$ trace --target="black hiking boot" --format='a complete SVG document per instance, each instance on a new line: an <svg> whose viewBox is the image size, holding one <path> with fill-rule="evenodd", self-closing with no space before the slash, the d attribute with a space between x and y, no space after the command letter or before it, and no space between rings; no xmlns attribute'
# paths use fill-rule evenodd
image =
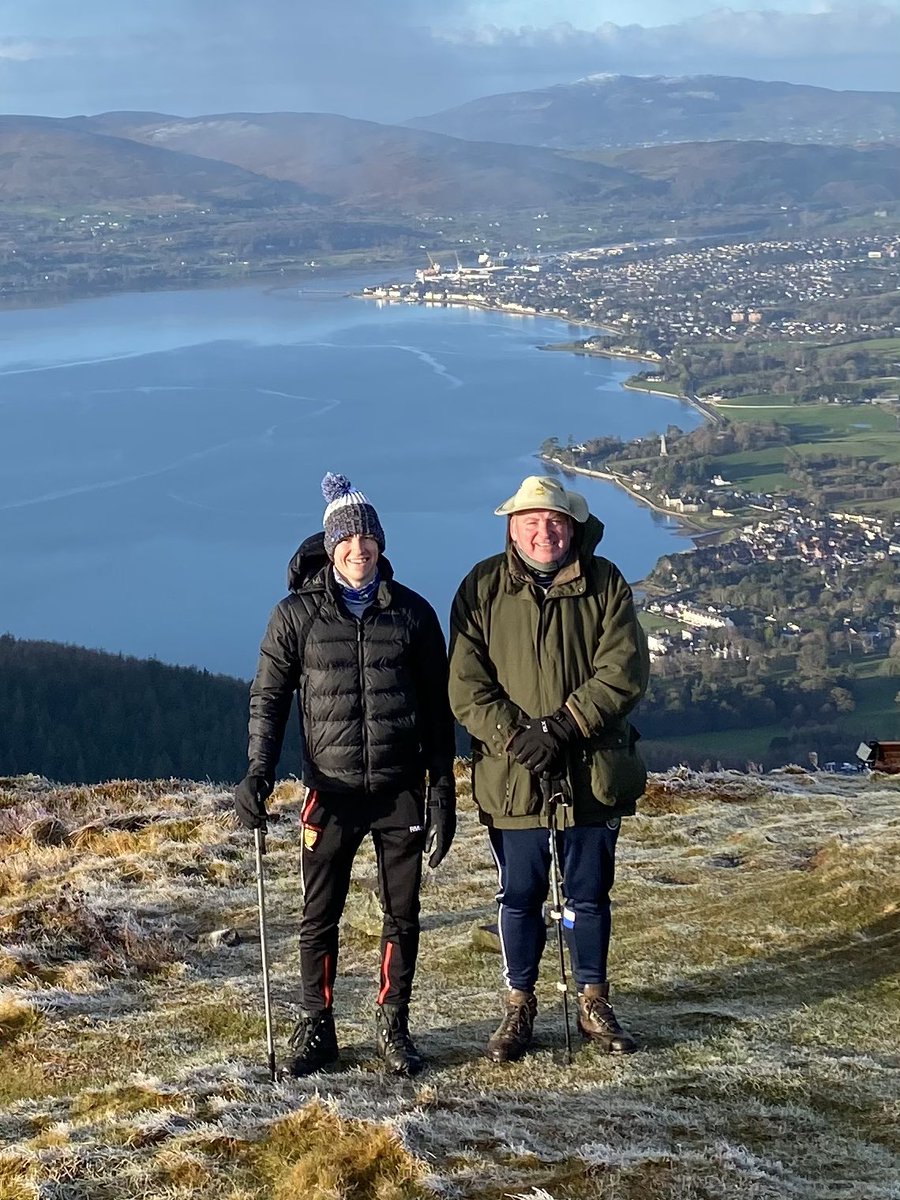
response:
<svg viewBox="0 0 900 1200"><path fill-rule="evenodd" d="M421 1071L424 1065L424 1059L411 1039L408 1023L408 1004L394 1005L383 1004L376 1007L376 1050L389 1072L396 1075L411 1076Z"/></svg>
<svg viewBox="0 0 900 1200"><path fill-rule="evenodd" d="M532 1039L534 1022L537 1010L537 1002L533 993L512 989L507 997L505 1014L501 1023L488 1042L486 1054L492 1061L500 1063L518 1060L524 1054Z"/></svg>
<svg viewBox="0 0 900 1200"><path fill-rule="evenodd" d="M609 993L609 983L601 985L585 985L584 989L577 994L577 1024L582 1037L599 1045L609 1054L625 1054L634 1052L638 1048L636 1040L629 1032L622 1028L608 999Z"/></svg>
<svg viewBox="0 0 900 1200"><path fill-rule="evenodd" d="M291 1076L300 1077L312 1074L336 1063L339 1057L333 1014L329 1009L319 1013L304 1013L291 1035L289 1046L297 1052L288 1065L288 1072Z"/></svg>

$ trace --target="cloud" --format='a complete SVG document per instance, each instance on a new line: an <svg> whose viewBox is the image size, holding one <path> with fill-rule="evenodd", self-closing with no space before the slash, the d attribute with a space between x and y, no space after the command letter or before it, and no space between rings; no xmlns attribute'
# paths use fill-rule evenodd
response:
<svg viewBox="0 0 900 1200"><path fill-rule="evenodd" d="M531 88L602 72L679 75L702 73L785 79L828 86L894 90L900 77L900 6L888 2L811 3L805 12L718 9L665 25L603 23L587 30L570 21L517 27L474 19L473 0L328 0L155 0L154 5L122 5L119 0L28 0L0 0L0 109L60 114L118 108L143 108L188 114L218 111L283 109L332 111L389 121L429 112L490 92ZM491 5L481 0L477 11L483 15Z"/></svg>
<svg viewBox="0 0 900 1200"><path fill-rule="evenodd" d="M676 23L651 27L606 22L588 31L565 21L548 27L454 29L441 36L478 68L483 78L491 75L501 88L510 88L514 77L530 76L537 86L600 72L631 74L713 74L785 79L831 87L897 90L900 73L900 7L883 3L819 4L813 12L792 12L722 8Z"/></svg>
<svg viewBox="0 0 900 1200"><path fill-rule="evenodd" d="M66 42L48 39L31 39L9 38L0 38L0 61L15 62L26 62L53 57L68 56L74 53L72 46Z"/></svg>

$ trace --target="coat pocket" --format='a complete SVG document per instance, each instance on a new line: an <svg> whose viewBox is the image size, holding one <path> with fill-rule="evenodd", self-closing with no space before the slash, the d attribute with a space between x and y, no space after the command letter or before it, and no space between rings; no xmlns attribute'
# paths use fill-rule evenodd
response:
<svg viewBox="0 0 900 1200"><path fill-rule="evenodd" d="M539 813L541 806L541 799L530 772L510 758L507 753L493 754L484 751L483 744L472 742L473 796L478 807L493 817L523 817Z"/></svg>
<svg viewBox="0 0 900 1200"><path fill-rule="evenodd" d="M648 779L646 767L635 745L641 734L632 726L628 725L623 730L604 731L589 740L586 753L590 760L590 774L591 790L595 798L608 805L615 806L634 803L643 793Z"/></svg>

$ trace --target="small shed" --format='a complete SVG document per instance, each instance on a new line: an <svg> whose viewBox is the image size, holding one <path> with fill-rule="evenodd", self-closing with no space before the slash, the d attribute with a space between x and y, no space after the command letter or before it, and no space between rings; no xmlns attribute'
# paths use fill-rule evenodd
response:
<svg viewBox="0 0 900 1200"><path fill-rule="evenodd" d="M888 773L900 773L900 741L884 741L875 740L868 742L862 742L858 748L857 755L866 765L872 769Z"/></svg>

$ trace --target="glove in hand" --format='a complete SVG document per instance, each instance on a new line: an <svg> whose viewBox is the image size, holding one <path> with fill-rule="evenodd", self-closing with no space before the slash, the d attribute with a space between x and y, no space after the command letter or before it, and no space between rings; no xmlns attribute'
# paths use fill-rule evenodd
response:
<svg viewBox="0 0 900 1200"><path fill-rule="evenodd" d="M438 784L428 789L425 823L425 832L426 838L425 853L429 855L428 864L431 868L436 868L443 860L451 847L456 831L456 810L455 785L451 782Z"/></svg>
<svg viewBox="0 0 900 1200"><path fill-rule="evenodd" d="M273 790L273 781L265 776L259 775L248 775L235 787L234 798L235 811L239 821L245 828L266 830L268 816L265 803Z"/></svg>
<svg viewBox="0 0 900 1200"><path fill-rule="evenodd" d="M536 775L544 774L557 764L566 745L580 734L577 724L566 708L562 707L551 715L532 719L516 732L509 744L508 751L520 764Z"/></svg>

